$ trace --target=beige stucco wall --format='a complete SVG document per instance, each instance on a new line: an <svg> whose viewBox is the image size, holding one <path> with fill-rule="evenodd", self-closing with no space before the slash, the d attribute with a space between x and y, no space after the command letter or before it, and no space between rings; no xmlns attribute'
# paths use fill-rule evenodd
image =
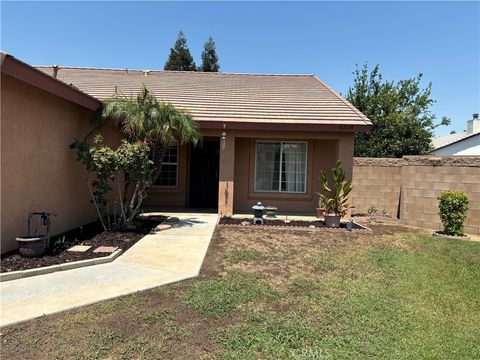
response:
<svg viewBox="0 0 480 360"><path fill-rule="evenodd" d="M88 188L85 182L87 175L82 165L76 161L76 153L68 148L75 138L82 139L89 130L91 111L3 74L1 81L1 230L2 253L16 248L15 236L27 234L27 218L30 211L46 211L59 214L52 221L52 235L72 229L96 219ZM112 136L111 131L105 136L107 140Z"/></svg>
<svg viewBox="0 0 480 360"><path fill-rule="evenodd" d="M320 171L324 169L328 174L338 159L342 160L348 178L352 178L353 156L353 134L345 133L292 133L257 132L249 137L242 137L250 134L239 134L236 141L235 150L235 184L233 212L238 213L250 213L252 205L259 201L266 205L278 207L278 214L285 214L294 213L301 214L314 214L318 203L318 197L315 193L320 191L320 183L319 179ZM307 185L305 194L273 193L255 192L254 182L255 166L255 145L258 140L274 140L285 141L294 140L307 142Z"/></svg>
<svg viewBox="0 0 480 360"><path fill-rule="evenodd" d="M374 207L380 211L384 210L390 215L394 217L398 216L399 209L400 193L402 174L402 159L386 159L364 158L355 158L354 161L351 200L355 212L367 212L370 207Z"/></svg>
<svg viewBox="0 0 480 360"><path fill-rule="evenodd" d="M320 185L318 178L321 170L330 171L338 158L342 161L350 179L352 175L353 159L353 147L354 135L349 133L317 133L295 132L272 132L262 131L232 130L227 132L225 142L220 141L220 159L218 212L222 215L230 215L241 212L251 212L251 205L259 201L278 207L280 213L303 213L314 214L318 199L315 192L319 191ZM263 139L285 141L292 140L308 142L307 192L304 194L254 193L255 151L255 141ZM144 204L148 206L168 207L173 206L183 207L188 205L189 146L184 146L180 148L179 167L179 179L177 188L164 188L152 187ZM220 138L221 130L203 130L202 135L206 138L211 137Z"/></svg>
<svg viewBox="0 0 480 360"><path fill-rule="evenodd" d="M266 205L278 207L278 213L306 213L313 214L318 202L318 198L315 192L319 191L320 185L318 178L320 171L330 169L335 165L335 161L337 157L337 141L333 140L306 140L308 145L307 150L307 168L306 193L302 194L273 193L255 192L255 186L254 182L255 174L255 146L257 139L247 138L238 138L236 144L235 182L234 203L234 213L246 212L250 214L252 205L259 201Z"/></svg>

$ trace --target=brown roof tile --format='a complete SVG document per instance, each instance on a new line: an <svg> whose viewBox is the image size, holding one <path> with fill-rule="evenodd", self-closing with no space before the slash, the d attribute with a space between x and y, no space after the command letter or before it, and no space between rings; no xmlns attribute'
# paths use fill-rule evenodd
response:
<svg viewBox="0 0 480 360"><path fill-rule="evenodd" d="M323 82L313 75L277 75L241 74L163 71L149 71L135 70L59 67L57 71L57 78L68 84L72 84L81 90L99 99L103 100L116 96L134 97L144 85L159 99L190 111L196 120L201 122L256 123L265 123L327 125L331 124L346 125L354 125L356 130L367 130L372 126L369 119L336 93ZM37 66L39 70L54 76L54 67Z"/></svg>

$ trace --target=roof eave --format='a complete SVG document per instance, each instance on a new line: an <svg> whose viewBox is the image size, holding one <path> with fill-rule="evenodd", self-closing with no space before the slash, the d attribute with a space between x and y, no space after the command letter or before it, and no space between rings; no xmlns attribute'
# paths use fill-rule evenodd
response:
<svg viewBox="0 0 480 360"><path fill-rule="evenodd" d="M373 126L372 124L329 124L327 123L323 124L315 123L311 124L301 123L289 123L257 122L245 122L211 121L198 121L200 129L219 129L242 130L249 130L260 131L264 130L273 131L284 131L307 132L342 132L347 133L364 132L368 132L372 130Z"/></svg>
<svg viewBox="0 0 480 360"><path fill-rule="evenodd" d="M431 152L441 149L443 149L447 147L458 143L480 134L480 132L474 132L476 133L469 134L461 138L456 140L442 145L433 149Z"/></svg>
<svg viewBox="0 0 480 360"><path fill-rule="evenodd" d="M1 73L8 75L26 83L72 102L91 110L96 110L101 106L102 102L94 97L83 92L25 63L8 54L2 52L1 61Z"/></svg>

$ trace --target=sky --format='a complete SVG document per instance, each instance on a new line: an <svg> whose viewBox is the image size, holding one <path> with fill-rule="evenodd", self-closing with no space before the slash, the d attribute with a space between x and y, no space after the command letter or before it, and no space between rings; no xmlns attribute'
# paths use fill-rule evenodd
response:
<svg viewBox="0 0 480 360"><path fill-rule="evenodd" d="M314 73L343 95L353 83L353 72L357 64L379 65L384 79L396 81L424 73L424 85L431 81L433 85L432 97L437 101L432 109L439 120L443 115L451 118L452 126L437 128L437 135L464 130L473 113L480 113L480 2L175 2L1 2L1 49L21 60L33 65L52 65L161 70L179 31L184 32L193 56L199 65L203 43L212 35L215 41L222 71L242 73Z"/></svg>

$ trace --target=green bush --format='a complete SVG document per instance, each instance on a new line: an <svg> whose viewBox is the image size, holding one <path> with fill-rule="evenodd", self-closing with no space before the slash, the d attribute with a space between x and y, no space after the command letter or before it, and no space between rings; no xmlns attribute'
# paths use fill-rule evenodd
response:
<svg viewBox="0 0 480 360"><path fill-rule="evenodd" d="M463 224L466 217L467 216L469 200L467 194L463 192L453 191L447 191L442 193L439 199L439 214L444 227L444 234L449 235L462 236L464 229Z"/></svg>

